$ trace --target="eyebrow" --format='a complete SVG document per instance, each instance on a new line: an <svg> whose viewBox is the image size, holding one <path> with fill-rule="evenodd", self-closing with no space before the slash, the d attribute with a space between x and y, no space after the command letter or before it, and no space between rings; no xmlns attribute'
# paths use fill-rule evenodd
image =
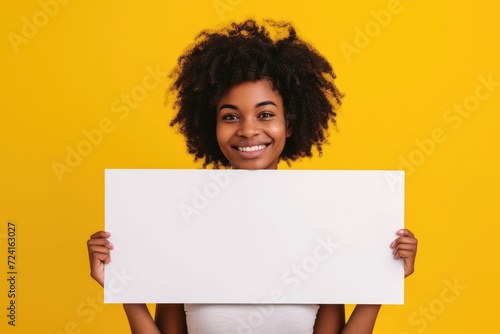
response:
<svg viewBox="0 0 500 334"><path fill-rule="evenodd" d="M255 105L255 108L257 108L268 105L274 105L276 108L277 106L275 102L268 100L268 101L264 101L260 102ZM238 110L238 108L236 105L228 104L224 104L220 106L218 110L219 111L225 108L233 109L234 110Z"/></svg>

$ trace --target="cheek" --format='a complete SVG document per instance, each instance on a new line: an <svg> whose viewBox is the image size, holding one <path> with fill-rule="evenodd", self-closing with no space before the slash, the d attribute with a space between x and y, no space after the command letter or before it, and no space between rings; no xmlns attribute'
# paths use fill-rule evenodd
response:
<svg viewBox="0 0 500 334"><path fill-rule="evenodd" d="M273 136L276 141L284 141L288 137L286 125L284 123L282 124L274 124L270 129L269 127L270 134L271 132Z"/></svg>
<svg viewBox="0 0 500 334"><path fill-rule="evenodd" d="M223 125L216 124L216 140L220 146L224 146L223 145L229 138L228 134L229 132L227 128Z"/></svg>

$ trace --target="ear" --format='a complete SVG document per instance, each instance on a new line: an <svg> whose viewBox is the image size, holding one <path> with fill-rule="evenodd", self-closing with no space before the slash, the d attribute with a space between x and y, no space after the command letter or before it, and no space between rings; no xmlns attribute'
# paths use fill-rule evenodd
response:
<svg viewBox="0 0 500 334"><path fill-rule="evenodd" d="M287 129L286 132L286 136L287 138L291 137L291 136L293 133L292 127L290 125L287 119L286 124Z"/></svg>

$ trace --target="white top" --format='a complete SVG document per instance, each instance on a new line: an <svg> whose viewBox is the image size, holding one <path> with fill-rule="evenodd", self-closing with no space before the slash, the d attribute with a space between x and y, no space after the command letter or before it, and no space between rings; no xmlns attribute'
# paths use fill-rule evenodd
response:
<svg viewBox="0 0 500 334"><path fill-rule="evenodd" d="M294 305L282 304L184 304L189 334L274 334L278 333L297 334L312 334L319 305L309 304Z"/></svg>

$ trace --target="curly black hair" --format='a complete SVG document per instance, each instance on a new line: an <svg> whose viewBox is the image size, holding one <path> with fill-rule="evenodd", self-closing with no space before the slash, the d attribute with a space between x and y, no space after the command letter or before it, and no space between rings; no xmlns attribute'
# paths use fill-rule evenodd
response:
<svg viewBox="0 0 500 334"><path fill-rule="evenodd" d="M330 123L336 124L336 109L340 106L342 95L334 84L335 75L329 62L309 44L299 38L290 22L267 20L260 25L253 20L247 20L241 23L233 23L223 29L212 31L204 30L196 37L195 42L178 60L178 64L169 76L174 81L168 93L176 95L174 107L178 112L169 125L177 126L181 134L185 135L188 152L194 155L195 160L204 159L203 168L211 164L216 168L222 166L229 167L230 163L222 153L216 140L216 105L222 96L233 86L242 82L268 79L274 89L283 97L285 116L293 133L287 140L280 159L290 162L299 158L312 156L311 147L315 146L321 155L321 146L326 140L326 132Z"/></svg>

